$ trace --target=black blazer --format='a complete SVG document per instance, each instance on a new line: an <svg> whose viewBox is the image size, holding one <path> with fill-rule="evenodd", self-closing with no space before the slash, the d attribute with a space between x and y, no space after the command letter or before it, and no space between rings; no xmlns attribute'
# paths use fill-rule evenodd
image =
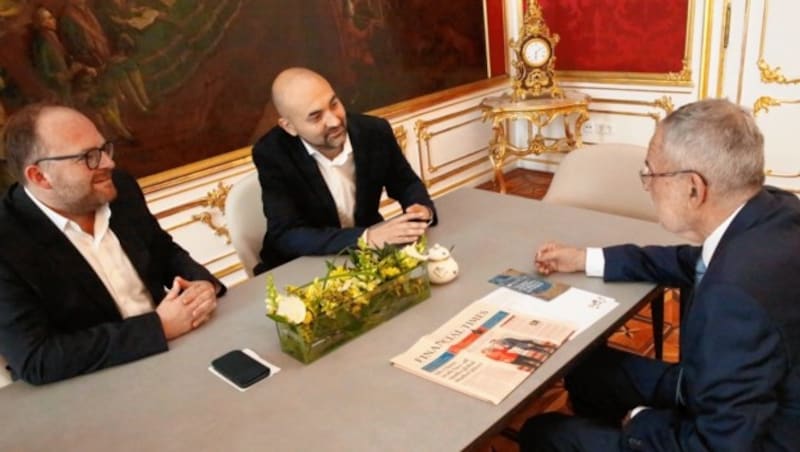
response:
<svg viewBox="0 0 800 452"><path fill-rule="evenodd" d="M745 204L726 230L702 279L685 311L680 333L681 361L659 379L659 393L676 394L674 406L656 407L638 413L624 428L624 438L638 438L643 450L798 450L800 444L800 319L800 203L795 195L772 188L766 188ZM693 287L695 264L702 250L695 246L661 247L638 247L626 245L604 249L606 264L604 277L608 280L647 280L674 287Z"/></svg>
<svg viewBox="0 0 800 452"><path fill-rule="evenodd" d="M378 211L383 188L405 208L416 203L430 207L435 216L434 206L424 185L403 156L388 122L382 119L365 115L347 114L348 132L352 144L356 175L356 194L354 218L355 227L342 229L337 213L335 203L313 157L309 155L299 138L292 136L277 126L257 142L253 149L253 160L258 171L262 192L263 209L269 225L260 255L261 263L254 268L257 274L302 255L319 255L334 254L354 244L366 228L384 220Z"/></svg>
<svg viewBox="0 0 800 452"><path fill-rule="evenodd" d="M31 200L20 185L10 187L0 207L0 293L0 351L15 376L36 385L63 379L134 360L167 350L167 344L158 315L152 312L123 320L115 302L84 257ZM188 280L207 280L219 285L224 293L224 286L202 266L194 261L158 224L147 208L144 197L134 178L116 170L112 176L119 195L110 205L111 212L110 227L157 305L165 295L165 286L171 286L173 278L178 274Z"/></svg>

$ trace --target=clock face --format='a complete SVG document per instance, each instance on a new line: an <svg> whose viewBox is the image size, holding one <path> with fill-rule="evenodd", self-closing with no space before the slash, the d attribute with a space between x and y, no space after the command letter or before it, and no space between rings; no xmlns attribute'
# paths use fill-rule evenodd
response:
<svg viewBox="0 0 800 452"><path fill-rule="evenodd" d="M527 64L531 66L538 67L542 66L549 60L551 53L549 42L541 38L534 38L527 41L524 45L522 51L522 56Z"/></svg>

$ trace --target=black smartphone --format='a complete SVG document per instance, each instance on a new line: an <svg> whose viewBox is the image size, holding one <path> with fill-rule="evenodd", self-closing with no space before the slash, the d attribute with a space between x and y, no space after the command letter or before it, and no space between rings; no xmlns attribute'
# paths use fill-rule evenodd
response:
<svg viewBox="0 0 800 452"><path fill-rule="evenodd" d="M270 368L264 365L246 354L241 350L233 350L220 357L213 360L211 364L214 369L219 373L241 388L246 388L260 380L270 375Z"/></svg>

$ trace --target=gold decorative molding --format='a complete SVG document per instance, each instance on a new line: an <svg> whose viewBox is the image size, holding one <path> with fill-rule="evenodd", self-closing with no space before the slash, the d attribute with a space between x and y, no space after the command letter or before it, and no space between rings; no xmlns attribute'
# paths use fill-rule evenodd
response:
<svg viewBox="0 0 800 452"><path fill-rule="evenodd" d="M199 207L203 207L209 209L215 209L224 215L227 197L233 185L219 181L217 187L208 192L204 198L188 202L155 214L156 218L161 219L192 208ZM231 243L230 235L226 227L214 224L214 215L210 212L205 211L191 216L191 220L174 225L167 229L168 233L172 231L196 222L200 222L210 227L215 235L226 238L226 245Z"/></svg>
<svg viewBox="0 0 800 452"><path fill-rule="evenodd" d="M774 170L770 169L766 169L765 171L765 175L770 177L781 178L800 178L800 172L792 173L775 173Z"/></svg>
<svg viewBox="0 0 800 452"><path fill-rule="evenodd" d="M453 170L430 179L428 184L432 185L443 181L460 174L472 168L483 164L487 161L483 158L475 159ZM479 154L485 157L488 147L484 147L474 152L469 154L470 155Z"/></svg>
<svg viewBox="0 0 800 452"><path fill-rule="evenodd" d="M692 77L692 73L689 62L685 58L682 62L682 67L681 71L676 73L672 72L667 73L666 79L670 81L683 82L690 82Z"/></svg>
<svg viewBox="0 0 800 452"><path fill-rule="evenodd" d="M209 208L215 208L224 214L227 197L232 187L232 184L226 184L222 181L219 181L216 188L208 192L206 196L203 200L203 206Z"/></svg>
<svg viewBox="0 0 800 452"><path fill-rule="evenodd" d="M731 20L732 11L731 0L724 0L723 7L723 14L722 37L720 41L719 55L717 65L718 70L717 77L717 84L716 97L722 97L724 85L725 73L725 63L727 55L727 51L730 42Z"/></svg>
<svg viewBox="0 0 800 452"><path fill-rule="evenodd" d="M708 97L708 87L711 62L711 44L713 32L714 4L714 0L706 0L705 6L703 32L700 68L698 96L699 99L704 99Z"/></svg>
<svg viewBox="0 0 800 452"><path fill-rule="evenodd" d="M402 126L394 127L393 130L394 136L404 156L406 154L407 146L407 132L405 127L401 125Z"/></svg>
<svg viewBox="0 0 800 452"><path fill-rule="evenodd" d="M659 122L661 118L660 114L656 112L650 112L644 113L640 112L618 111L612 110L590 109L587 111L591 113L626 116L639 117L644 117L649 118L655 121L655 124Z"/></svg>
<svg viewBox="0 0 800 452"><path fill-rule="evenodd" d="M761 96L754 101L753 111L753 115L756 116L763 110L766 113L768 113L770 107L775 107L780 106L783 104L800 104L800 100L786 100L778 99L768 96Z"/></svg>
<svg viewBox="0 0 800 452"><path fill-rule="evenodd" d="M473 151L454 159L436 164L433 161L432 149L430 141L435 136L446 133L469 124L481 120L480 116L475 117L436 131L431 131L430 127L479 110L479 106L474 106L439 117L427 120L417 120L414 127L417 138L417 144L421 169L421 179L427 184L434 183L428 181L427 174L437 172L443 167L468 158L473 155L480 153L483 149Z"/></svg>
<svg viewBox="0 0 800 452"><path fill-rule="evenodd" d="M671 96L665 95L652 101L646 101L623 99L593 98L592 97L591 104L602 103L643 106L648 106L662 109L667 115L673 111L674 111L674 105ZM623 114L628 112L620 111L605 111L606 113L615 114ZM652 117L652 113L646 115Z"/></svg>
<svg viewBox="0 0 800 452"><path fill-rule="evenodd" d="M253 165L248 162L242 170L226 174L220 177L202 181L198 183L192 184L187 183L180 189L168 191L167 193L156 196L148 197L147 202L152 203L166 199L172 198L179 194L184 193L203 187L205 187L211 184L227 180L250 173L254 171Z"/></svg>
<svg viewBox="0 0 800 452"><path fill-rule="evenodd" d="M203 177L216 174L222 171L252 162L250 146L217 156L202 160L149 176L139 178L138 182L145 194L147 194L197 180Z"/></svg>
<svg viewBox="0 0 800 452"><path fill-rule="evenodd" d="M762 58L760 58L757 63L760 74L761 81L767 84L773 83L780 84L796 84L800 83L800 78L788 79L781 72L781 66L772 67Z"/></svg>
<svg viewBox="0 0 800 452"><path fill-rule="evenodd" d="M205 262L202 262L202 266L203 265L207 267L211 265L224 260L231 257L235 257L237 256L236 251L231 251L211 259Z"/></svg>
<svg viewBox="0 0 800 452"><path fill-rule="evenodd" d="M748 39L751 9L751 0L745 0L745 11L742 24L743 33L742 34L742 38L740 46L740 53L739 70L737 84L736 104L741 104L742 93L743 89L743 83L745 66L748 44Z"/></svg>
<svg viewBox="0 0 800 452"><path fill-rule="evenodd" d="M229 231L225 225L219 225L215 224L214 219L212 213L208 212L203 212L199 214L192 215L192 220L201 222L209 227L213 230L215 235L223 238L226 240L226 244L231 244L231 240Z"/></svg>
<svg viewBox="0 0 800 452"><path fill-rule="evenodd" d="M759 48L759 54L757 64L760 74L761 81L766 84L796 84L800 83L800 78L788 78L782 74L780 66L773 66L767 63L764 53L766 42L766 32L769 13L769 0L764 0L762 19L762 24Z"/></svg>
<svg viewBox="0 0 800 452"><path fill-rule="evenodd" d="M244 268L242 263L236 263L213 273L216 278L222 278L229 275L241 270ZM247 278L246 278L239 282L244 282Z"/></svg>
<svg viewBox="0 0 800 452"><path fill-rule="evenodd" d="M456 182L438 190L438 191L431 193L431 197L435 198L468 184L486 176L489 174L493 173L494 169L489 169L471 176L463 180Z"/></svg>
<svg viewBox="0 0 800 452"><path fill-rule="evenodd" d="M664 110L667 115L674 111L674 105L671 96L666 95L653 101L654 106L658 107Z"/></svg>

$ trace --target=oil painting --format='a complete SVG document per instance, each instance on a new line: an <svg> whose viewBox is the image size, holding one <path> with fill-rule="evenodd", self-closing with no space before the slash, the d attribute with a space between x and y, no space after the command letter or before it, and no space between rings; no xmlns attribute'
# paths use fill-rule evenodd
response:
<svg viewBox="0 0 800 452"><path fill-rule="evenodd" d="M424 0L117 0L0 0L0 120L30 102L55 101L81 110L97 124L103 134L117 145L116 162L139 178L250 145L276 123L276 114L270 100L270 82L281 69L291 66L307 66L327 76L350 111L366 111L487 77L483 1L434 2Z"/></svg>

